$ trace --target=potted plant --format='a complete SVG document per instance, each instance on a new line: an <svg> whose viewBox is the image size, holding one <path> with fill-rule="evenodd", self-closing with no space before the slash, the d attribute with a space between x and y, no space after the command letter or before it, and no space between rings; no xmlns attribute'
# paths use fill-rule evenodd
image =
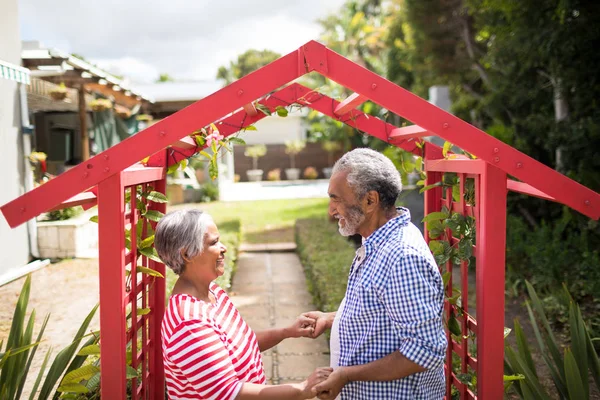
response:
<svg viewBox="0 0 600 400"><path fill-rule="evenodd" d="M248 181L262 181L263 170L258 169L257 165L258 161L258 158L262 157L266 154L267 150L266 145L256 145L252 146L248 146L245 150L244 155L252 158L253 164L253 169L247 171Z"/></svg>
<svg viewBox="0 0 600 400"><path fill-rule="evenodd" d="M323 168L323 173L325 178L329 178L331 177L333 162L333 154L341 149L340 143L332 140L327 140L322 143L322 147L328 154L328 167Z"/></svg>
<svg viewBox="0 0 600 400"><path fill-rule="evenodd" d="M318 173L315 167L310 166L306 168L305 169L303 173L305 179L315 179L318 177Z"/></svg>
<svg viewBox="0 0 600 400"><path fill-rule="evenodd" d="M55 100L64 100L67 96L67 90L66 86L62 81L61 83L49 92L50 96Z"/></svg>
<svg viewBox="0 0 600 400"><path fill-rule="evenodd" d="M300 177L300 169L295 167L295 156L304 149L306 145L304 141L297 140L293 141L287 141L285 144L286 148L284 152L290 156L290 164L291 168L286 168L285 170L286 176L288 180L298 180Z"/></svg>
<svg viewBox="0 0 600 400"><path fill-rule="evenodd" d="M111 109L113 106L113 104L109 99L99 98L91 101L89 105L93 112L99 112Z"/></svg>
<svg viewBox="0 0 600 400"><path fill-rule="evenodd" d="M270 181L279 181L281 178L281 172L279 168L275 168L277 169L270 170L267 174L267 180Z"/></svg>

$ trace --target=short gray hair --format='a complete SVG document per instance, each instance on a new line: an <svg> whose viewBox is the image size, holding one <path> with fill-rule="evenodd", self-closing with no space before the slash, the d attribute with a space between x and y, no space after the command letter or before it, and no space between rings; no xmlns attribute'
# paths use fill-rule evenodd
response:
<svg viewBox="0 0 600 400"><path fill-rule="evenodd" d="M186 263L184 256L189 260L202 252L204 245L204 240L207 230L207 223L213 221L210 215L198 209L187 209L169 212L161 218L156 227L154 246L159 256L164 263L172 269L175 274L179 275L184 271Z"/></svg>
<svg viewBox="0 0 600 400"><path fill-rule="evenodd" d="M381 208L387 210L394 207L397 199L402 190L402 184L400 174L390 159L378 152L368 148L357 148L343 155L335 164L331 174L348 171L347 180L358 200L362 199L369 191L375 191L379 194L380 200Z"/></svg>

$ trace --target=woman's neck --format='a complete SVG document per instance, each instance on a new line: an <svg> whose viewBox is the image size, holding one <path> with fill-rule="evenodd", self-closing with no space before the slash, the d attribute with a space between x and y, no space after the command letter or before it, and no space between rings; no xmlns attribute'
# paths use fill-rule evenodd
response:
<svg viewBox="0 0 600 400"><path fill-rule="evenodd" d="M210 283L202 282L197 279L182 274L177 281L173 289L173 294L187 294L195 297L200 300L208 302L213 302L209 295L210 293Z"/></svg>

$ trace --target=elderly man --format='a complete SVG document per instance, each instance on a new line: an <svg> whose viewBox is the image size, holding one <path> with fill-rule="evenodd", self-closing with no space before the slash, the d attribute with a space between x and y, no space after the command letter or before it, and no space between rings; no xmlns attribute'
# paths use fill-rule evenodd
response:
<svg viewBox="0 0 600 400"><path fill-rule="evenodd" d="M444 296L442 279L437 266L421 233L410 221L410 214L407 209L394 207L402 186L398 171L390 160L376 151L360 148L345 154L334 166L328 190L330 199L329 214L338 220L340 233L345 236L360 234L364 240L351 266L346 294L336 313L309 312L304 315L316 319L315 337L331 327L331 366L335 369L327 380L315 386L312 391L321 399L381 400L400 399L442 399L445 392L445 382L443 366L447 342L442 323L443 300Z"/></svg>

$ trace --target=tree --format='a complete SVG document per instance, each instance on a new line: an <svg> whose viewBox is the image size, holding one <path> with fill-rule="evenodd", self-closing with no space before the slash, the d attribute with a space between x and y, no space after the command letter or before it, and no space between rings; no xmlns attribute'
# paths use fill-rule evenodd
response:
<svg viewBox="0 0 600 400"><path fill-rule="evenodd" d="M228 67L224 66L219 67L216 78L223 81L225 86L236 80L266 65L279 58L281 55L270 50L259 50L251 49L238 56L236 62L232 61Z"/></svg>
<svg viewBox="0 0 600 400"><path fill-rule="evenodd" d="M156 81L157 83L172 82L175 80L167 73L161 73Z"/></svg>

